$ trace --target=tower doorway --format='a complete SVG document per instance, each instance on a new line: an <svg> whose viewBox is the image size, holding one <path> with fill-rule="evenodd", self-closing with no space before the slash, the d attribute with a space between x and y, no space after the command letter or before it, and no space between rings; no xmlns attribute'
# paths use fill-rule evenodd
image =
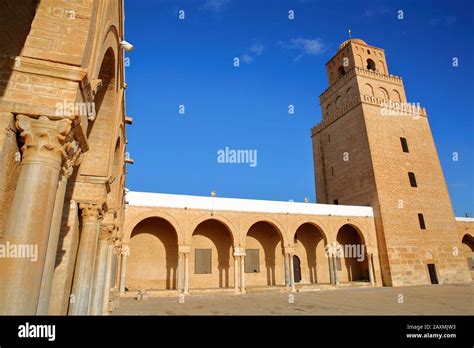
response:
<svg viewBox="0 0 474 348"><path fill-rule="evenodd" d="M300 260L298 256L294 255L293 258L294 277L294 281L295 283L299 283L301 280L301 267Z"/></svg>
<svg viewBox="0 0 474 348"><path fill-rule="evenodd" d="M437 275L435 264L428 264L428 270L430 278L431 284L438 284L438 280Z"/></svg>

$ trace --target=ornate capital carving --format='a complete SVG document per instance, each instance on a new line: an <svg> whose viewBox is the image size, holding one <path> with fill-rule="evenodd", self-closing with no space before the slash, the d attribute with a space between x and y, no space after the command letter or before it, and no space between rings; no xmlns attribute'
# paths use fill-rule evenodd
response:
<svg viewBox="0 0 474 348"><path fill-rule="evenodd" d="M115 225L113 224L101 224L100 227L99 236L99 240L112 240L115 228Z"/></svg>
<svg viewBox="0 0 474 348"><path fill-rule="evenodd" d="M103 217L102 206L97 204L81 203L80 202L81 215L84 221L92 220L96 221L98 220L102 220Z"/></svg>
<svg viewBox="0 0 474 348"><path fill-rule="evenodd" d="M72 139L64 144L64 149L65 157L61 169L61 180L66 180L70 177L73 172L75 166L79 165L83 158L84 154L82 150L78 141Z"/></svg>
<svg viewBox="0 0 474 348"><path fill-rule="evenodd" d="M64 144L65 144L67 137L71 130L71 121L67 119L59 120L51 120L44 116L36 119L23 115L16 116L16 126L19 130L24 144L21 148L23 155L23 163L42 162L53 166L59 169L61 164L62 158L65 154Z"/></svg>

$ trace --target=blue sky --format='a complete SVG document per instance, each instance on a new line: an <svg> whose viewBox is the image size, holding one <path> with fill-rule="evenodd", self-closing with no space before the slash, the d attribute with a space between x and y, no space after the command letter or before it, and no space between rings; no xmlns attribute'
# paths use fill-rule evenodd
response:
<svg viewBox="0 0 474 348"><path fill-rule="evenodd" d="M403 77L408 100L426 106L440 159L457 216L474 215L474 124L473 120L474 100L474 6L472 1L412 1L206 0L173 1L169 0L125 0L125 38L136 47L129 55L130 65L126 68L127 92L127 113L134 118L134 124L128 127L128 151L136 164L128 166L127 187L131 190L208 196L212 190L222 197L304 201L305 196L315 202L314 175L310 129L321 120L318 95L328 87L324 66L347 36L349 27L353 36L385 49L390 73ZM257 150L257 166L252 167L247 164L222 164L217 162L217 151L224 148ZM295 114L288 114L288 104L295 105ZM459 67L452 67L453 56L459 58ZM178 19L179 10L185 10L185 20ZM295 14L295 20L287 19L290 8ZM240 67L234 67L234 57L240 57ZM397 18L397 10L403 10L403 20ZM179 113L179 105L185 105L185 115ZM453 152L459 153L459 161L453 161Z"/></svg>

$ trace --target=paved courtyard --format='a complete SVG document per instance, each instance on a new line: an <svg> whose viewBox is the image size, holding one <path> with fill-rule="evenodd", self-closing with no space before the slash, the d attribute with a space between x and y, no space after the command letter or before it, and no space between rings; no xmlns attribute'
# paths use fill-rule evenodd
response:
<svg viewBox="0 0 474 348"><path fill-rule="evenodd" d="M229 293L206 295L192 295L185 298L185 303L179 303L178 297L151 297L145 301L138 301L133 298L121 298L119 307L111 315L474 315L474 284L470 284L403 287L397 288L345 288L334 290L299 292L293 294L293 302L289 293L278 291L237 295Z"/></svg>

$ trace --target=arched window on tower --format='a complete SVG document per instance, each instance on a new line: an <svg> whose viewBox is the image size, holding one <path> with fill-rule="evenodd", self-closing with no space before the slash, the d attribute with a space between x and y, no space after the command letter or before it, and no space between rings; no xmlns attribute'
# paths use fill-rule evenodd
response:
<svg viewBox="0 0 474 348"><path fill-rule="evenodd" d="M338 69L338 76L339 78L343 76L343 74L344 76L346 72L343 66L340 66Z"/></svg>
<svg viewBox="0 0 474 348"><path fill-rule="evenodd" d="M376 71L376 67L375 62L371 59L369 59L371 58L367 59L367 70L369 70Z"/></svg>

